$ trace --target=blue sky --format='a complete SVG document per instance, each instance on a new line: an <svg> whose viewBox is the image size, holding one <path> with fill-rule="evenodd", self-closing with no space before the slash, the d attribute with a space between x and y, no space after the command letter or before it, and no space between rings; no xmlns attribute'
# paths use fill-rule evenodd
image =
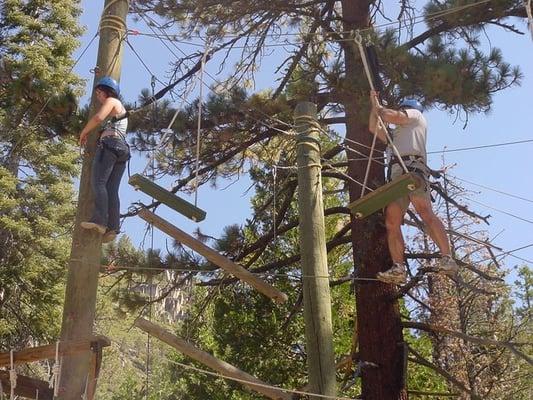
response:
<svg viewBox="0 0 533 400"><path fill-rule="evenodd" d="M478 192L472 199L471 208L483 215L491 214L490 225L486 227L495 244L507 251L533 243L533 180L532 175L533 143L448 153L431 155L429 165L436 169L441 167L443 162L447 165L454 165L452 174L462 179L531 200L524 201L464 182L464 187ZM524 21L516 20L516 24L527 34L522 36L492 28L487 31L486 46L500 47L506 61L521 68L524 78L521 86L511 88L497 94L490 114L471 115L467 127L463 130L463 123L454 116L438 110L431 110L426 114L429 124L428 151L480 146L498 143L533 139L532 125L531 96L533 92L533 41L527 31ZM199 192L199 206L207 211L207 218L203 223L196 224L164 207L159 208L158 213L185 231L192 232L197 226L207 235L218 236L225 225L243 223L250 213L249 196L244 193L250 184L245 178L222 190L228 183L221 182L219 189L201 188ZM131 36L130 41L152 72L166 82L173 55L156 39L139 36ZM127 46L124 55L121 84L124 100L135 101L141 89L150 87L150 75ZM82 0L84 12L80 22L87 27L76 56L82 51L96 32L103 2ZM87 80L87 91L92 85L91 69L96 59L97 44L97 39L75 67L75 72ZM266 87L273 82L273 71L280 56L275 53L262 64L257 83L259 88ZM141 244L144 233L144 222L137 218L129 218L122 228L137 244ZM124 179L121 189L122 211L126 210L130 202L139 200L148 201L147 197L131 188ZM155 247L165 248L166 236L156 231L154 239ZM533 260L533 246L513 254L528 260ZM135 159L131 166L132 173L141 172L145 164L143 160ZM144 32L149 31L145 26L129 18L128 27ZM213 74L218 71L217 59L207 65L207 71ZM507 266L513 266L524 262L508 257ZM186 53L197 47L182 47ZM159 182L165 187L173 182ZM213 84L212 80L206 77L206 83Z"/></svg>

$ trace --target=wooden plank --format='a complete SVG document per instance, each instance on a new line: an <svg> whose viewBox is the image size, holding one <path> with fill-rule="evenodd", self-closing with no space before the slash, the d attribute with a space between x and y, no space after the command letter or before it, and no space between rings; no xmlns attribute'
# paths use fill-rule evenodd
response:
<svg viewBox="0 0 533 400"><path fill-rule="evenodd" d="M17 374L17 383L14 392L16 396L32 399L36 399L38 390L38 396L39 400L53 400L53 390L49 388L48 382L33 378ZM2 383L2 387L5 395L9 396L11 388L9 376L9 371L0 370L0 380Z"/></svg>
<svg viewBox="0 0 533 400"><path fill-rule="evenodd" d="M15 365L34 362L42 360L53 359L55 358L56 350L56 343L47 345L24 349L13 353L14 363ZM59 347L59 352L60 356L73 354L91 350L91 345L96 342L103 347L111 346L110 340L104 336L98 335L90 339L66 342L60 342ZM10 366L10 352L0 353L0 367Z"/></svg>
<svg viewBox="0 0 533 400"><path fill-rule="evenodd" d="M138 318L135 322L134 325L149 334L168 344L183 354L201 363L225 376L234 378L267 386L258 386L247 383L243 385L272 399L279 400L292 400L291 395L279 389L265 383L253 376L224 361L217 359L212 355L197 348L188 342L174 335L160 327L142 318Z"/></svg>
<svg viewBox="0 0 533 400"><path fill-rule="evenodd" d="M142 191L147 194L190 219L196 222L204 220L206 216L206 212L192 204L184 200L145 177L139 174L135 174L129 178L129 184L135 188Z"/></svg>
<svg viewBox="0 0 533 400"><path fill-rule="evenodd" d="M406 173L382 186L353 202L348 206L356 219L362 219L385 207L392 202L405 196L407 196L413 191L420 187L421 184L420 179L416 178L414 174L410 173Z"/></svg>
<svg viewBox="0 0 533 400"><path fill-rule="evenodd" d="M288 296L241 266L235 263L193 237L146 209L141 209L138 215L143 219L156 227L162 231L206 258L226 271L232 274L241 280L249 284L261 293L279 303L283 303L288 300Z"/></svg>

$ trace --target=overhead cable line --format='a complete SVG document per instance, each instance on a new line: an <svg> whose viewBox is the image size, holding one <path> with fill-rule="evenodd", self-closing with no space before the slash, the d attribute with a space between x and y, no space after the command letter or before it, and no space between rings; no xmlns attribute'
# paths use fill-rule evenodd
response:
<svg viewBox="0 0 533 400"><path fill-rule="evenodd" d="M490 187L475 183L465 179L460 178L456 176L450 175L452 178L469 184L489 190L498 193L514 198L528 202L533 203L533 200L519 196L499 190Z"/></svg>
<svg viewBox="0 0 533 400"><path fill-rule="evenodd" d="M488 148L505 146L518 144L529 143L533 142L533 139L527 139L518 141L510 142L506 142L493 144L476 146L460 148L450 149L437 150L428 152L428 154L437 154L455 152L481 149Z"/></svg>
<svg viewBox="0 0 533 400"><path fill-rule="evenodd" d="M412 18L406 18L391 22L375 25L371 27L359 29L360 33L370 32L376 29L394 26L401 22L408 23L417 24L425 21L429 21L444 17L467 9L491 2L493 0L480 0L480 1L450 8L434 12L416 16ZM178 39L177 35L169 35L167 34L159 35L155 32L151 34L143 32L135 31L136 34L150 37L163 38L164 40L171 41L202 47L202 45L191 42L188 42ZM275 33L263 35L260 34L256 35L251 34L247 37L272 37L295 36L301 36L301 33L296 33L287 32L283 33ZM311 32L305 35L311 36L326 37L331 34L342 35L350 35L354 31L342 31L333 33L325 32ZM236 34L225 34L220 37L231 38L238 38L242 35ZM312 42L289 42L280 45L290 45L303 44ZM344 38L336 41L353 41L353 38ZM205 39L208 37L203 36L199 36L200 39ZM138 12L140 14L145 12Z"/></svg>
<svg viewBox="0 0 533 400"><path fill-rule="evenodd" d="M533 220L530 220L511 213L497 208L493 207L481 202L472 199L468 199L468 201L470 201L480 205L487 208L504 214L527 223L533 224Z"/></svg>

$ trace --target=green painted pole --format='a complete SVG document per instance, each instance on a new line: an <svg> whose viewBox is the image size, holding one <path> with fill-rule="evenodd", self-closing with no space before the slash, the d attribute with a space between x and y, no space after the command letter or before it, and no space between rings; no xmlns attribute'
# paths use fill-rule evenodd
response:
<svg viewBox="0 0 533 400"><path fill-rule="evenodd" d="M305 335L310 392L330 396L336 396L336 385L330 293L322 193L320 151L318 123L316 119L316 105L309 102L301 102L296 107L294 114L294 120L298 134L297 139L298 192L301 263L303 276ZM310 396L312 400L317 400L322 398L315 396Z"/></svg>

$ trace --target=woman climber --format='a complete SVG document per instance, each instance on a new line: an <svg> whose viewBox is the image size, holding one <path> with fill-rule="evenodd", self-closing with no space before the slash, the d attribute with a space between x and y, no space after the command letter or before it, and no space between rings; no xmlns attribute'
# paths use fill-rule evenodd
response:
<svg viewBox="0 0 533 400"><path fill-rule="evenodd" d="M106 76L98 80L94 90L97 101L100 105L100 109L87 123L80 134L79 143L85 147L89 133L105 121L99 135L91 172L91 184L94 196L94 205L91 220L82 222L80 227L90 230L94 230L103 235L102 243L112 242L119 232L120 226L120 213L119 186L126 167L126 163L130 157L129 147L125 138L128 122L127 118L112 122L111 118L127 112L119 98L120 91L118 83L111 77Z"/></svg>

